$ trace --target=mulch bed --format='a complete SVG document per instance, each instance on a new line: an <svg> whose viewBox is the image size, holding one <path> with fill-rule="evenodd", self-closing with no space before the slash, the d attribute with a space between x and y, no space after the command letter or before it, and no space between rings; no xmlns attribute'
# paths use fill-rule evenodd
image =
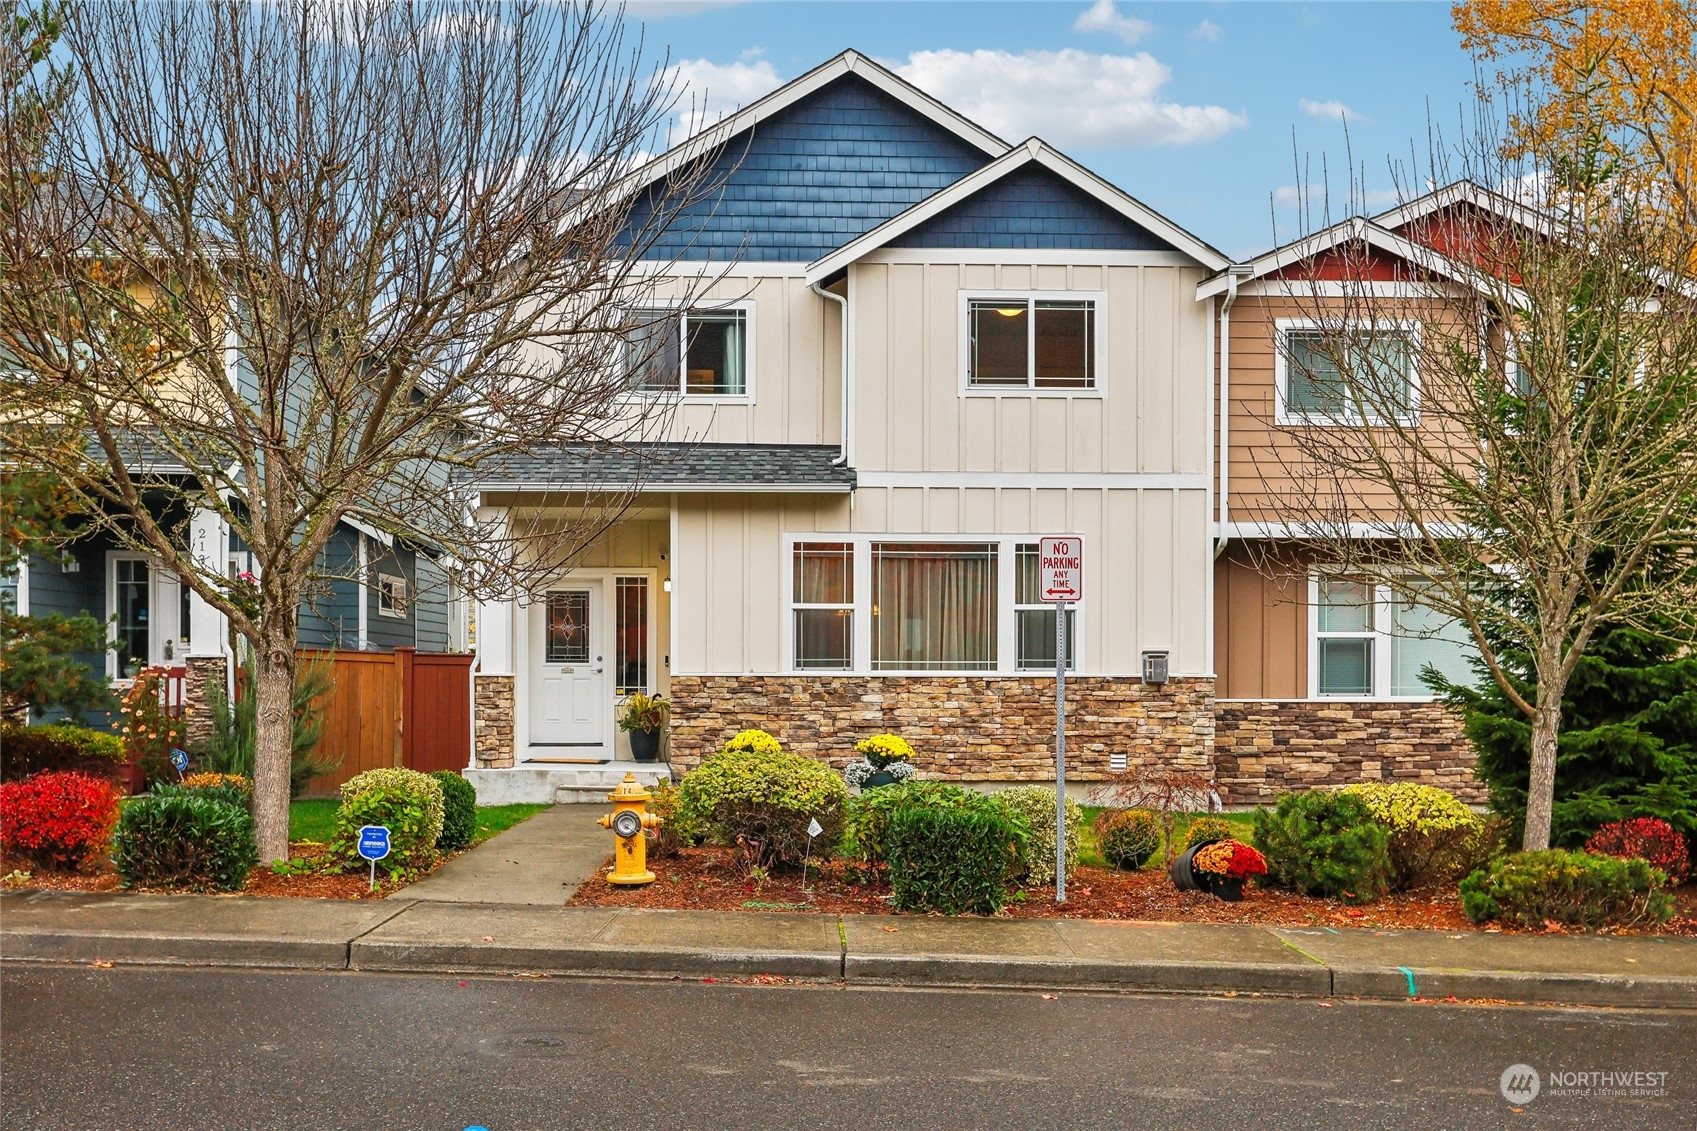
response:
<svg viewBox="0 0 1697 1131"><path fill-rule="evenodd" d="M368 873L363 869L355 873L332 875L313 873L276 875L268 867L260 866L253 869L240 891L221 894L292 898L379 899L401 887L380 880L376 892L370 891ZM118 877L108 865L101 869L77 873L55 872L35 869L27 863L7 858L0 865L0 877L18 870L32 873L27 881L6 883L6 887L85 892L115 892L121 890ZM325 846L312 842L295 842L291 847L291 860L311 859L325 852ZM137 887L129 890L139 892L163 892L167 889Z"/></svg>
<svg viewBox="0 0 1697 1131"><path fill-rule="evenodd" d="M1080 866L1069 883L1067 903L1055 904L1052 889L1032 888L998 917L1105 919L1273 925L1503 931L1498 927L1476 927L1465 918L1455 891L1401 894L1361 907L1264 888L1248 887L1243 901L1231 904L1206 893L1177 891L1163 871L1148 870L1133 873ZM749 879L730 848L684 848L677 857L649 860L659 879L653 884L629 889L607 883L604 870L580 886L570 903L576 905L694 910L808 912L831 914L894 914L888 883L865 884L841 861L814 867L805 893L798 873L780 873L758 882ZM1688 884L1676 890L1676 917L1655 934L1697 935L1697 886Z"/></svg>

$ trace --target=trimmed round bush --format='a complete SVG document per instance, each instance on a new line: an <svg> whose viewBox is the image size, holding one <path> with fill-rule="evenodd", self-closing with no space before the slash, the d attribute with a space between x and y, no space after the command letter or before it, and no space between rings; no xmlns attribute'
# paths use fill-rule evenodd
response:
<svg viewBox="0 0 1697 1131"><path fill-rule="evenodd" d="M7 723L0 726L0 781L19 781L45 771L79 773L117 783L125 781L127 765L123 741L116 735L66 723L29 726Z"/></svg>
<svg viewBox="0 0 1697 1131"><path fill-rule="evenodd" d="M1347 786L1339 792L1357 797L1366 805L1373 819L1387 830L1391 889L1400 891L1451 883L1483 862L1490 855L1485 840L1485 821L1452 794L1437 787L1408 782L1396 783L1370 783Z"/></svg>
<svg viewBox="0 0 1697 1131"><path fill-rule="evenodd" d="M1199 843L1233 839L1236 831L1231 823L1222 818L1204 815L1195 817L1188 824L1185 842L1181 850Z"/></svg>
<svg viewBox="0 0 1697 1131"><path fill-rule="evenodd" d="M142 886L229 891L240 889L258 860L252 817L247 807L217 797L209 790L178 789L153 792L124 804L117 828L112 859L124 887Z"/></svg>
<svg viewBox="0 0 1697 1131"><path fill-rule="evenodd" d="M340 786L341 803L328 853L345 867L366 867L366 862L358 853L359 829L366 825L386 826L390 831L390 855L376 863L378 870L389 873L427 866L436 860L436 844L443 831L444 801L442 784L430 775L405 768L387 767L362 772Z"/></svg>
<svg viewBox="0 0 1697 1131"><path fill-rule="evenodd" d="M187 795L211 798L251 810L251 785L245 776L232 774L205 773L192 775L179 782L157 782L149 789L149 796L170 796Z"/></svg>
<svg viewBox="0 0 1697 1131"><path fill-rule="evenodd" d="M80 773L51 771L36 774L24 781L0 784L0 847L48 870L79 868L96 860L106 851L118 816L122 792L107 779Z"/></svg>
<svg viewBox="0 0 1697 1131"><path fill-rule="evenodd" d="M687 822L698 823L706 836L721 844L742 846L758 864L801 865L808 852L807 828L816 818L825 831L812 843L812 858L826 856L839 839L848 791L843 779L823 764L782 750L728 749L711 756L684 777L680 785L680 809Z"/></svg>
<svg viewBox="0 0 1697 1131"><path fill-rule="evenodd" d="M1667 875L1671 883L1677 885L1687 878L1690 869L1689 852L1684 837L1668 823L1658 818L1636 818L1629 820L1612 822L1599 828L1584 847L1587 852L1615 857L1641 859Z"/></svg>
<svg viewBox="0 0 1697 1131"><path fill-rule="evenodd" d="M442 830L436 842L437 850L445 852L456 851L470 844L476 833L476 788L457 772L450 770L438 770L429 775L441 785L443 796L443 815Z"/></svg>
<svg viewBox="0 0 1697 1131"><path fill-rule="evenodd" d="M1626 859L1571 850L1555 849L1518 853L1498 858L1460 883L1463 911L1476 923L1496 921L1537 929L1550 922L1592 930L1605 927L1629 927L1663 923L1673 914L1673 900L1665 890L1667 876L1638 857Z"/></svg>
<svg viewBox="0 0 1697 1131"><path fill-rule="evenodd" d="M992 914L1007 904L1010 886L1025 869L1027 833L1022 817L1011 811L999 797L977 794L954 787L942 787L953 792L913 796L890 811L883 839L895 904L900 910Z"/></svg>
<svg viewBox="0 0 1697 1131"><path fill-rule="evenodd" d="M1387 892L1390 870L1387 830L1373 819L1370 809L1359 797L1329 790L1281 794L1273 810L1257 809L1254 820L1254 843L1267 859L1269 882L1308 895L1336 898L1355 904L1374 900Z"/></svg>
<svg viewBox="0 0 1697 1131"><path fill-rule="evenodd" d="M1054 885L1056 869L1056 820L1057 814L1056 791L1052 788L1037 786L1019 786L997 791L996 795L1009 809L1022 817L1028 831L1025 882L1035 885ZM1077 866L1078 848L1083 821L1082 813L1076 802L1069 797L1066 802L1067 826L1066 866L1069 879Z"/></svg>
<svg viewBox="0 0 1697 1131"><path fill-rule="evenodd" d="M1099 854L1114 868L1131 871L1140 869L1159 851L1161 836L1160 827L1153 813L1146 809L1107 809L1099 814L1093 825Z"/></svg>

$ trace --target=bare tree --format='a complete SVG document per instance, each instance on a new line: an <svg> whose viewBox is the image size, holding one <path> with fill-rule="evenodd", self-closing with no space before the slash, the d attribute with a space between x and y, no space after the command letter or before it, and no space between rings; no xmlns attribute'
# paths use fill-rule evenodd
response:
<svg viewBox="0 0 1697 1131"><path fill-rule="evenodd" d="M506 2L246 2L134 5L124 0L89 0L70 9L66 38L79 89L42 149L7 153L9 169L28 161L28 175L7 178L9 224L0 236L0 348L13 359L5 384L10 458L55 472L121 544L151 554L226 617L257 654L256 822L262 860L286 859L291 713L299 611L339 568L324 553L337 524L352 517L458 563L468 588L512 592L568 559L619 515L636 484L573 500L576 518L513 528L478 521L454 475L481 462L561 441L625 445L657 434L665 401L632 397L623 353L655 285L656 236L706 190L705 156L640 194L631 176L661 135L675 100L663 67L648 65L602 6ZM223 553L190 546L185 516L196 507L215 512L253 552L256 581L228 578Z"/></svg>
<svg viewBox="0 0 1697 1131"><path fill-rule="evenodd" d="M1434 160L1431 184L1466 179L1513 196L1480 191L1489 207L1459 206L1410 231L1415 254L1396 259L1375 248L1361 219L1309 278L1293 279L1284 290L1310 330L1278 342L1292 377L1278 442L1258 455L1266 502L1250 518L1272 531L1305 540L1318 568L1390 590L1397 598L1459 620L1491 676L1531 725L1530 780L1524 847L1548 848L1563 695L1577 663L1605 622L1665 627L1669 616L1688 624L1697 606L1690 567L1697 531L1697 302L1683 266L1691 261L1691 233L1654 202L1654 188L1603 163L1585 137L1562 137L1510 162L1485 113L1478 134L1455 158ZM1512 652L1531 656L1530 682L1504 658Z"/></svg>

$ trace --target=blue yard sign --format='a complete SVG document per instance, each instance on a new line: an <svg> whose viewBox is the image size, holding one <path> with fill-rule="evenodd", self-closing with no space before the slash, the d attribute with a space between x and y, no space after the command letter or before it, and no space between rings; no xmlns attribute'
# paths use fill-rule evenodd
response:
<svg viewBox="0 0 1697 1131"><path fill-rule="evenodd" d="M384 826L365 825L360 828L357 849L360 856L370 861L371 877L371 888L375 891L375 867L377 861L387 857L390 853L390 830Z"/></svg>
<svg viewBox="0 0 1697 1131"><path fill-rule="evenodd" d="M187 770L189 763L189 756L185 750L178 748L173 748L170 752L170 763L178 773L180 778Z"/></svg>

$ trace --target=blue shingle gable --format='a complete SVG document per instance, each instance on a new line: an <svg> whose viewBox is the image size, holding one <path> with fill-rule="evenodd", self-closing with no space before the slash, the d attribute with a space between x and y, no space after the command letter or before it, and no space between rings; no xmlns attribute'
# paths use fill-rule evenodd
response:
<svg viewBox="0 0 1697 1131"><path fill-rule="evenodd" d="M844 244L989 162L990 156L857 76L845 75L729 140L708 177L715 191L681 211L646 256L700 260L811 261ZM652 212L652 197L636 203L632 226L642 225Z"/></svg>
<svg viewBox="0 0 1697 1131"><path fill-rule="evenodd" d="M1051 172L1038 166L1025 166L888 242L889 247L921 248L1147 250L1171 250L1171 245Z"/></svg>

